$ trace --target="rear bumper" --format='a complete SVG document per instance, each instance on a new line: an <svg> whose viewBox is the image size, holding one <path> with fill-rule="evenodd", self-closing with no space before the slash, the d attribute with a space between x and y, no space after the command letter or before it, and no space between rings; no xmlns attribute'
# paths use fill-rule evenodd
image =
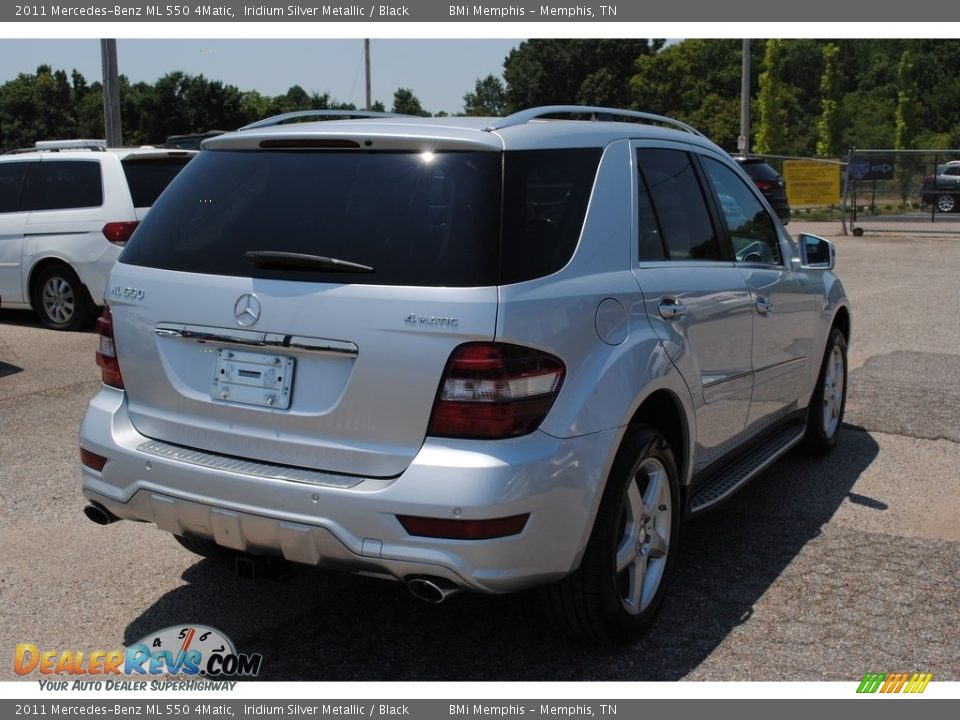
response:
<svg viewBox="0 0 960 720"><path fill-rule="evenodd" d="M83 495L121 518L149 522L170 533L208 538L224 546L252 553L281 555L288 560L335 569L381 575L401 580L416 575L440 576L461 587L490 593L508 592L556 580L574 570L587 541L599 495L619 434L616 430L561 440L540 432L507 441L458 441L429 438L405 472L395 479L362 479L351 487L336 486L336 475L325 485L266 476L261 469L249 475L239 462L215 468L139 450L150 442L130 424L124 392L105 386L90 403L81 428L81 446L109 459L101 472L83 466ZM452 540L410 536L401 526L397 514L446 519L492 519L530 514L521 534L490 540Z"/></svg>

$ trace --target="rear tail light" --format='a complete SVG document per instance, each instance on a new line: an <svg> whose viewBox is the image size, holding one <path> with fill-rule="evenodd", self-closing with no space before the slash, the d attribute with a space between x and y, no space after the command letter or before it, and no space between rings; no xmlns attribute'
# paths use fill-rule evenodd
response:
<svg viewBox="0 0 960 720"><path fill-rule="evenodd" d="M125 222L114 222L108 223L103 227L102 232L106 239L112 243L122 246L128 241L139 223L136 221L127 221Z"/></svg>
<svg viewBox="0 0 960 720"><path fill-rule="evenodd" d="M555 357L529 348L498 343L469 343L456 348L447 363L429 425L428 434L434 436L479 439L498 439L523 435L531 432L538 427L552 406L561 386L565 371L563 363Z"/></svg>
<svg viewBox="0 0 960 720"><path fill-rule="evenodd" d="M121 389L123 389L124 385L115 348L114 340L112 314L109 307L105 307L101 316L97 321L96 330L100 340L100 346L96 353L96 363L101 369L101 377L104 384Z"/></svg>
<svg viewBox="0 0 960 720"><path fill-rule="evenodd" d="M777 186L775 182L768 180L764 180L755 180L755 184L761 192L769 192L775 190Z"/></svg>

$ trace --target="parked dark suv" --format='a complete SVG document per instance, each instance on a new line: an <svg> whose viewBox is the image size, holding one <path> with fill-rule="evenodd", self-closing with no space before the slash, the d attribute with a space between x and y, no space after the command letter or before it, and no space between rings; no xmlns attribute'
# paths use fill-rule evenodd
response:
<svg viewBox="0 0 960 720"><path fill-rule="evenodd" d="M789 223L791 212L787 198L785 181L781 175L771 166L759 158L738 156L734 158L764 196L781 221L785 225Z"/></svg>
<svg viewBox="0 0 960 720"><path fill-rule="evenodd" d="M926 176L921 191L923 205L933 205L935 211L945 213L956 212L960 206L960 161L951 161L943 164L937 165L935 174Z"/></svg>

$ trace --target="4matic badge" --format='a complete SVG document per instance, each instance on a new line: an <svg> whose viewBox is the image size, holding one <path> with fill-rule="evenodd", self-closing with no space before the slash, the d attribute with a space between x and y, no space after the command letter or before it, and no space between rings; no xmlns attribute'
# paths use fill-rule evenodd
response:
<svg viewBox="0 0 960 720"><path fill-rule="evenodd" d="M411 313L404 318L404 322L409 326L415 327L426 326L444 328L457 328L459 324L458 318L454 317L446 317L426 316L415 313Z"/></svg>

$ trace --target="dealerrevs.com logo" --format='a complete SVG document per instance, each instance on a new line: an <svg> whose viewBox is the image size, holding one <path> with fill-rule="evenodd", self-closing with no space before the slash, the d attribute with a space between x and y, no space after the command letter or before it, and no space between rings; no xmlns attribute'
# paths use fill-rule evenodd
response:
<svg viewBox="0 0 960 720"><path fill-rule="evenodd" d="M211 677L254 677L259 673L262 660L261 654L238 653L230 639L216 628L199 625L172 626L148 635L125 649L108 651L42 650L35 644L23 643L16 645L14 656L14 671L21 676L38 671L41 675L98 676L124 675L133 676L185 675Z"/></svg>
<svg viewBox="0 0 960 720"><path fill-rule="evenodd" d="M899 693L912 694L923 693L933 676L929 673L866 673L858 687L856 692L870 694L874 693L891 694Z"/></svg>

